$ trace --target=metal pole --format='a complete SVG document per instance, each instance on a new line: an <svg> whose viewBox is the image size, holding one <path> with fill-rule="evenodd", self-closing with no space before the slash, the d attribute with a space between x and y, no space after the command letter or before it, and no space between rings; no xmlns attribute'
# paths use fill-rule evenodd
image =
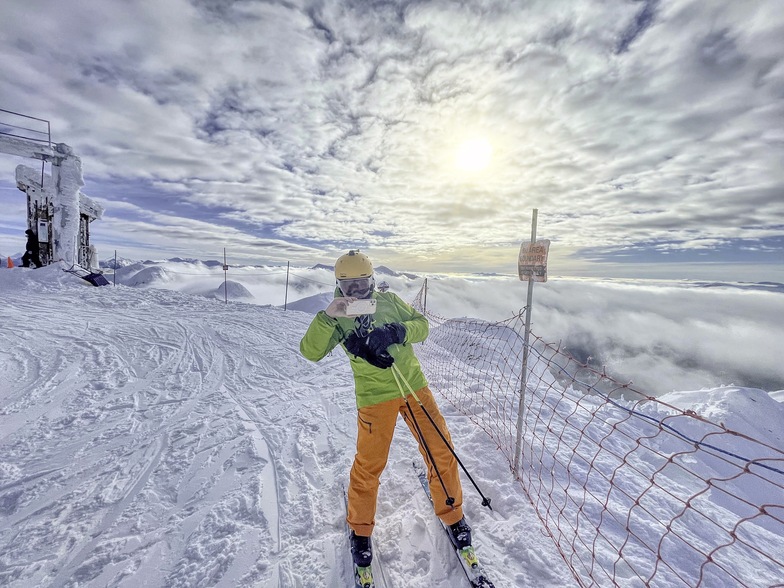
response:
<svg viewBox="0 0 784 588"><path fill-rule="evenodd" d="M114 269L113 280L113 284L116 288L116 281L117 261L117 252L115 249L114 256Z"/></svg>
<svg viewBox="0 0 784 588"><path fill-rule="evenodd" d="M426 313L427 311L427 278L425 278L424 285L423 307L423 312Z"/></svg>
<svg viewBox="0 0 784 588"><path fill-rule="evenodd" d="M51 126L49 121L46 121L47 125L47 140L49 148L51 149ZM45 160L42 160L41 184L42 192L43 192L44 183L45 169Z"/></svg>
<svg viewBox="0 0 784 588"><path fill-rule="evenodd" d="M284 312L287 308L287 296L289 280L289 274L290 262L287 261L287 269L286 284L284 300Z"/></svg>
<svg viewBox="0 0 784 588"><path fill-rule="evenodd" d="M519 468L521 453L522 432L524 411L524 403L527 386L527 376L529 349L529 342L531 322L533 291L534 282L532 274L528 281L525 330L524 335L524 345L522 365L521 381L519 390L520 396L518 408L517 429L514 468L515 476L519 478ZM531 244L535 243L536 239L536 234L538 209L533 209L531 236Z"/></svg>
<svg viewBox="0 0 784 588"><path fill-rule="evenodd" d="M224 292L225 304L227 304L227 274L228 268L226 256L226 250L224 247L224 262L223 266L224 274Z"/></svg>

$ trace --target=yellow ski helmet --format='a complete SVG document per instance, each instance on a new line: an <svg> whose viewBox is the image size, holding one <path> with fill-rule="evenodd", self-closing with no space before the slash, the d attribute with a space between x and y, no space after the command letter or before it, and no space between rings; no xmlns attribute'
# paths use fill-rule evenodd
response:
<svg viewBox="0 0 784 588"><path fill-rule="evenodd" d="M339 257L335 264L335 275L338 280L354 279L359 278L370 278L373 274L373 266L368 256L356 250L351 250L347 253Z"/></svg>

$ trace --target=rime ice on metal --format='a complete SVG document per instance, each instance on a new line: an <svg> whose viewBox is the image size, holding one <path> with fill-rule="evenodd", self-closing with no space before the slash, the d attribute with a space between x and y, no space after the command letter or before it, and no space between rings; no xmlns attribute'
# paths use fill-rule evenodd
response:
<svg viewBox="0 0 784 588"><path fill-rule="evenodd" d="M70 266L79 265L88 269L95 257L94 248L90 245L89 228L91 222L102 217L103 207L81 192L83 181L81 160L68 145L60 143L53 146L39 139L16 136L0 133L0 152L51 163L52 175L44 174L42 170L20 164L16 169L16 186L27 195L27 225L38 237L41 252L40 256L44 266L58 260Z"/></svg>

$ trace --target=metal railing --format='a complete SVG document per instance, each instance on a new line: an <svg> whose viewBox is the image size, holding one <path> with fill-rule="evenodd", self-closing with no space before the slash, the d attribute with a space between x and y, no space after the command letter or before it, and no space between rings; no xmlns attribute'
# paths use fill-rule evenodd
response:
<svg viewBox="0 0 784 588"><path fill-rule="evenodd" d="M36 117L31 116L0 108L0 135L38 142L45 144L51 148L52 146L50 121ZM45 175L45 162L42 161L41 174L41 185L43 188ZM46 131L29 127L39 125L42 129L44 123L46 126Z"/></svg>
<svg viewBox="0 0 784 588"><path fill-rule="evenodd" d="M45 143L51 148L51 126L50 121L0 108L0 135L15 137ZM38 123L42 123L46 125L46 131L29 127Z"/></svg>

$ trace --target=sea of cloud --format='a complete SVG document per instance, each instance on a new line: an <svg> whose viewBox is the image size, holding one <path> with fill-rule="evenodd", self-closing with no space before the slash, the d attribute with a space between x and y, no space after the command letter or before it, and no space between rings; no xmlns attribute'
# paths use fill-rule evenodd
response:
<svg viewBox="0 0 784 588"><path fill-rule="evenodd" d="M778 284L749 284L599 280L551 277L547 282L534 285L531 332L544 340L559 345L576 358L601 369L622 382L632 381L636 389L655 395L669 392L732 385L762 389L768 392L784 390L784 366L780 360L780 343L784 337L784 286ZM326 304L335 288L331 268L289 268L278 266L233 266L225 273L218 262L171 261L130 264L117 270L117 283L135 287L157 287L239 302L313 310ZM420 293L428 312L444 318L470 317L493 321L503 320L525 309L528 286L515 278L500 276L453 275L422 276L392 273L377 273L377 281L386 280L393 291L410 302ZM317 302L303 305L296 302L312 297ZM224 280L228 281L227 296L223 290Z"/></svg>

